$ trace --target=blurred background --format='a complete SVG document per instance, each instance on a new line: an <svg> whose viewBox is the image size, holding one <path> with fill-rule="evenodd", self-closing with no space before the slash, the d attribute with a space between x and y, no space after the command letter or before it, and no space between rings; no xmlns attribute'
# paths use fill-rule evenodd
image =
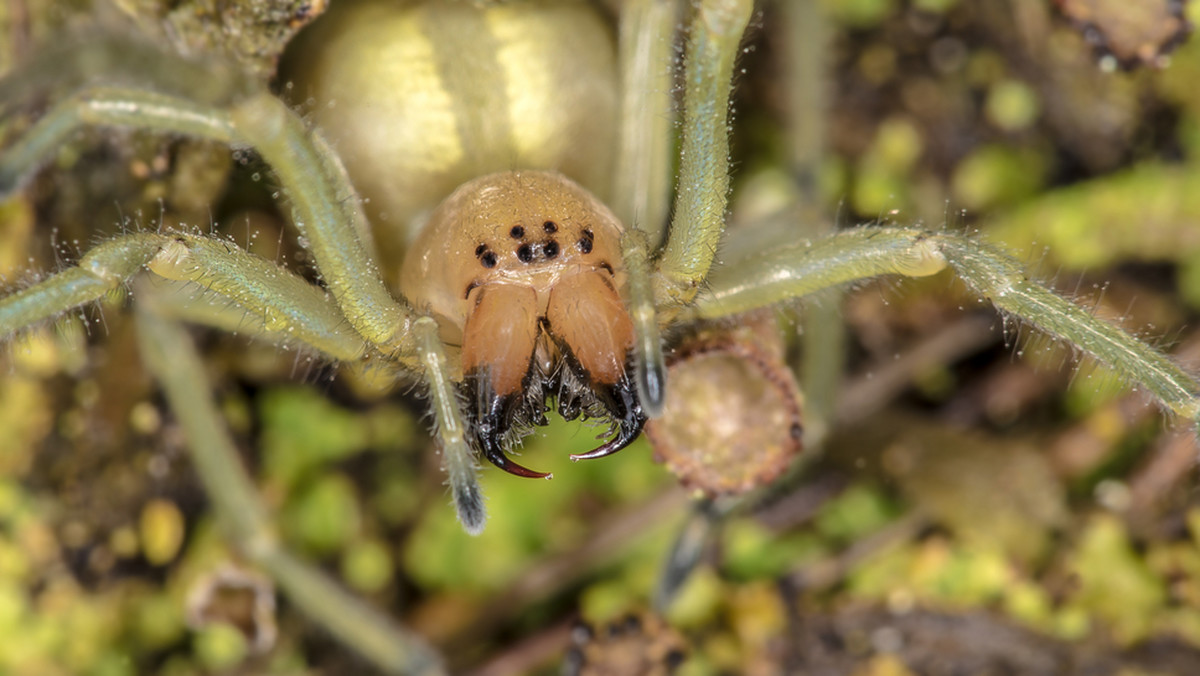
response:
<svg viewBox="0 0 1200 676"><path fill-rule="evenodd" d="M743 498L699 499L670 474L644 439L612 458L573 465L566 456L591 449L597 429L558 422L531 435L522 457L555 479L530 483L485 467L481 475L491 517L483 536L468 537L454 519L422 399L408 388L389 395L306 356L215 332L197 331L218 402L288 546L436 645L455 674L571 673L788 674L1200 674L1200 519L1194 430L1106 371L974 298L948 273L917 281L879 280L805 306L846 329L816 357L836 375L806 394L808 448L786 473ZM1188 38L1195 2L1082 0L798 0L760 4L747 37L735 95L730 250L872 222L959 231L1010 250L1037 278L1166 350L1193 371L1200 363L1200 171L1200 46ZM118 295L0 351L0 674L370 674L373 670L290 606L219 537L185 452L181 432L139 360L125 298ZM304 268L307 260L272 198L274 178L250 156L208 144L125 130L89 130L58 154L22 194L0 205L0 278L7 289L75 261L90 245L123 230L179 222L212 229L265 257ZM0 4L0 70L15 68L38 45L100 25L143 34L176 49L220 53L267 80L290 36L323 11L323 3L69 2L6 0ZM774 316L781 354L797 365L812 351L795 309ZM0 138L11 139L46 102L35 101L0 123Z"/></svg>

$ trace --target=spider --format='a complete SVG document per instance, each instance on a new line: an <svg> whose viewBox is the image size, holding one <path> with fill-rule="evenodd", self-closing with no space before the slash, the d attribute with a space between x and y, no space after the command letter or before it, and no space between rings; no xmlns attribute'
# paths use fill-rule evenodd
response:
<svg viewBox="0 0 1200 676"><path fill-rule="evenodd" d="M429 215L387 214L388 221L423 221L419 235L393 234L377 221L378 243L336 148L275 96L237 71L156 54L155 70L84 87L58 104L0 155L0 195L12 194L79 125L113 125L149 128L253 148L273 168L291 203L294 223L312 254L321 286L222 240L181 232L137 232L116 237L91 249L77 265L0 299L0 338L34 326L145 275L193 284L228 302L176 307L170 297L138 284L136 308L145 356L182 423L202 472L220 510L237 515L238 540L246 548L267 547L267 528L245 480L213 449L229 445L200 393L194 351L176 324L182 319L219 328L255 327L264 339L305 346L329 358L420 378L427 391L458 517L471 533L482 529L486 514L474 474L477 454L521 477L546 476L514 462L509 453L529 426L544 424L550 401L565 419L585 414L615 421L613 437L579 459L611 455L635 439L647 419L661 415L667 387L663 350L687 327L798 299L831 287L882 275L927 276L951 267L970 287L1004 311L1107 362L1181 416L1196 419L1195 382L1164 355L1028 278L1019 262L984 243L955 233L896 227L854 227L815 241L794 241L766 250L717 256L724 226L728 185L726 113L734 64L752 2L701 2L691 13L683 79L681 159L670 226L659 247L659 207L634 200L634 192L662 178L662 170L620 154L615 213L564 175L535 166L470 178ZM53 80L67 84L81 74L83 57L59 50L0 82L0 101L9 106ZM636 133L648 126L635 99L625 99L620 148L637 147ZM655 91L637 79L639 60L625 59L626 92ZM654 23L635 30L631 46L653 42ZM146 50L132 46L130 64L148 58ZM500 164L515 163L512 147L501 151ZM459 36L465 46L476 39L465 24ZM387 256L407 247L403 265ZM545 165L566 170L566 159Z"/></svg>

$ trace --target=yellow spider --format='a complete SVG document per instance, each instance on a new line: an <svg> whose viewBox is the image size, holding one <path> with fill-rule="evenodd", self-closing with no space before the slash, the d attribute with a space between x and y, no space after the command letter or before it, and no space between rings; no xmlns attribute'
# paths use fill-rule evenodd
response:
<svg viewBox="0 0 1200 676"><path fill-rule="evenodd" d="M1016 260L984 243L949 232L895 227L850 228L816 241L786 241L765 250L732 253L718 261L729 187L727 117L731 77L752 2L711 0L690 8L682 80L681 158L669 225L663 186L670 184L659 107L670 95L670 75L658 66L671 46L658 36L674 17L652 2L629 9L622 21L622 48L613 54L606 28L590 6L568 3L548 13L544 4L444 2L346 14L294 66L299 81L290 95L314 98L319 132L253 78L230 68L109 41L51 49L0 82L0 105L5 113L43 89L77 86L0 153L0 197L12 194L82 125L116 125L197 137L255 150L274 170L320 278L320 285L223 240L185 232L139 231L93 246L75 266L0 298L0 338L6 338L146 276L190 283L206 293L193 304L135 283L135 305L143 355L182 425L216 510L248 556L270 571L302 609L337 606L347 620L329 628L340 638L393 671L438 670L439 661L420 640L392 627L402 640L364 630L351 618L370 615L281 551L206 393L198 359L179 320L252 332L265 340L309 348L329 359L419 379L427 392L459 519L469 532L479 533L486 519L474 463L478 454L515 475L543 477L508 457L530 427L545 424L552 409L568 420L582 415L612 421L614 437L578 459L605 456L627 446L662 409L668 388L663 353L684 329L879 275L928 276L951 267L968 286L1002 310L1106 362L1185 418L1197 418L1196 382L1158 351L1031 280ZM361 53L356 45L377 46L372 31L393 31L394 51ZM376 86L355 102L356 76ZM614 198L612 211L579 183ZM404 71L404 85L389 85L385 71ZM615 159L597 161L595 152L614 148ZM586 164L575 161L581 145L588 145ZM102 56L108 70L90 72Z"/></svg>

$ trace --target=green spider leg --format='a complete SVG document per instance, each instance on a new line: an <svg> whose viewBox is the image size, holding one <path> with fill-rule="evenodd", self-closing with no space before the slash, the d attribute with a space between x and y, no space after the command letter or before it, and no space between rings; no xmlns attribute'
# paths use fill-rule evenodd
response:
<svg viewBox="0 0 1200 676"><path fill-rule="evenodd" d="M671 324L679 312L695 298L711 267L724 226L729 187L728 164L729 150L727 120L734 67L740 42L753 8L751 0L710 0L697 6L690 24L685 56L681 159L673 214L666 243L657 260L654 292L661 326Z"/></svg>
<svg viewBox="0 0 1200 676"><path fill-rule="evenodd" d="M326 574L291 555L279 541L251 479L246 475L234 444L213 401L203 365L191 339L181 325L165 316L171 312L163 296L139 284L136 312L138 336L143 360L160 385L186 436L192 462L211 500L218 522L248 558L269 573L301 611L318 620L335 637L390 674L445 674L439 656L422 638L394 623L391 619L346 592Z"/></svg>
<svg viewBox="0 0 1200 676"><path fill-rule="evenodd" d="M666 370L651 278L650 252L662 239L665 228L671 177L672 41L664 36L672 36L681 9L678 0L633 0L622 8L619 29L619 60L621 72L621 123L615 167L613 209L619 219L630 227L622 242L622 256L629 274L629 305L634 324L635 341L632 358L639 402L644 414L651 419L661 417L665 402Z"/></svg>
<svg viewBox="0 0 1200 676"><path fill-rule="evenodd" d="M990 300L1001 310L1075 346L1117 370L1130 381L1141 384L1173 412L1196 422L1200 416L1196 381L1161 352L1028 278L1020 262L989 246L960 235L901 228L858 228L813 241L794 242L739 256L726 264L712 267L723 226L728 187L726 114L730 89L730 75L752 2L714 1L700 4L690 27L686 58L682 152L682 165L668 241L657 261L654 292L660 324L723 317L790 300L851 282L888 274L918 277L934 274L949 266L978 294Z"/></svg>
<svg viewBox="0 0 1200 676"><path fill-rule="evenodd" d="M723 228L728 187L728 144L726 121L734 59L754 3L747 0L708 0L695 7L683 63L685 84L681 163L674 214L666 244L653 264L648 249L660 237L666 202L660 198L668 181L667 145L669 121L662 111L669 110L669 72L662 68L671 47L660 38L679 10L673 3L633 2L622 19L621 36L623 126L618 152L617 213L625 222L635 225L622 241L622 250L629 276L629 303L636 333L632 358L640 406L650 419L663 415L667 377L659 329L670 325L679 308L691 301L707 273Z"/></svg>
<svg viewBox="0 0 1200 676"><path fill-rule="evenodd" d="M238 307L230 316L239 314L279 342L293 342L310 347L337 361L357 361L366 355L366 344L347 322L328 295L291 272L244 251L230 242L183 234L134 233L109 240L88 251L78 264L37 284L0 299L0 335L6 335L48 319L61 312L98 299L111 290L124 286L144 270L171 281L190 282L216 293Z"/></svg>
<svg viewBox="0 0 1200 676"><path fill-rule="evenodd" d="M665 404L666 368L653 293L653 286L649 272L650 268L649 252L646 233L635 228L626 231L622 238L622 254L629 276L629 307L634 329L633 361L635 370L634 378L642 411L650 418L661 417Z"/></svg>
<svg viewBox="0 0 1200 676"><path fill-rule="evenodd" d="M646 233L649 247L655 248L661 243L666 226L671 184L671 157L673 122L671 114L674 66L673 39L681 8L679 0L630 0L621 8L618 56L621 69L620 127L611 207L621 221Z"/></svg>
<svg viewBox="0 0 1200 676"><path fill-rule="evenodd" d="M795 214L806 227L798 228L807 237L827 236L835 231L835 221L819 193L820 174L826 152L829 124L830 95L834 90L832 23L828 6L818 0L800 0L781 4L781 21L785 34L780 62L783 72L782 90L787 93L785 134L788 166L800 197ZM805 304L796 315L801 321L801 350L798 362L801 389L804 393L804 448L810 461L819 454L834 419L837 395L843 376L845 363L846 327L841 311L841 294L835 291L823 294L822 302Z"/></svg>
<svg viewBox="0 0 1200 676"><path fill-rule="evenodd" d="M1200 402L1197 398L1197 382L1163 353L1029 278L1021 262L987 244L959 234L893 227L860 227L810 242L797 242L740 258L713 269L706 288L683 314L690 319L714 319L789 300L852 282L889 274L913 277L933 275L949 267L978 295L991 301L999 310L1076 347L1116 370L1122 377L1145 388L1169 410L1195 423L1200 417Z"/></svg>
<svg viewBox="0 0 1200 676"><path fill-rule="evenodd" d="M169 55L156 53L145 61L154 63L146 87L91 86L59 103L0 155L0 199L17 189L53 151L82 126L99 125L147 128L254 148L274 170L289 197L294 224L308 247L342 320L309 316L308 311L325 311L323 302L289 306L283 295L297 288L277 266L253 263L254 257L236 254L230 245L216 242L214 251L199 238L163 241L141 234L118 238L76 267L0 301L0 337L89 301L146 267L166 277L194 281L229 297L261 320L270 331L281 320L301 341L339 359L360 357L365 342L373 352L435 383L448 378L448 373L430 374L429 363L448 369L446 356L429 360L429 342L420 340L416 326L422 317L387 292L367 240L368 225L344 169L324 140L267 91ZM54 51L0 82L0 101L28 100L34 92L76 84L96 68L91 61ZM450 472L451 488L461 521L469 532L481 531L486 514L474 473L461 470L474 465L469 447L463 442L441 448ZM463 418L459 403L446 388L431 388L438 430L461 428ZM171 92L194 89L203 93L201 102ZM184 263L164 274L174 256L185 251ZM131 66L144 61L113 56L116 66ZM111 42L79 51L94 58ZM194 254L204 250L206 259L201 265ZM457 439L438 432L443 441Z"/></svg>

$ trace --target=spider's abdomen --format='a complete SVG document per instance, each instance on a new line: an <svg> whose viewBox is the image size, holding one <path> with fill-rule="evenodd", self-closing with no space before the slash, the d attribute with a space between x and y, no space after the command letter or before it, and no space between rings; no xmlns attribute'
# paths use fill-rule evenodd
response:
<svg viewBox="0 0 1200 676"><path fill-rule="evenodd" d="M409 229L459 185L477 176L516 167L557 169L603 194L608 190L617 102L612 30L588 3L536 0L495 3L442 0L434 2L337 3L301 37L288 62L287 77L295 81L293 97L300 102L311 97L313 118L337 149L366 204L386 268L393 270L413 234Z"/></svg>

